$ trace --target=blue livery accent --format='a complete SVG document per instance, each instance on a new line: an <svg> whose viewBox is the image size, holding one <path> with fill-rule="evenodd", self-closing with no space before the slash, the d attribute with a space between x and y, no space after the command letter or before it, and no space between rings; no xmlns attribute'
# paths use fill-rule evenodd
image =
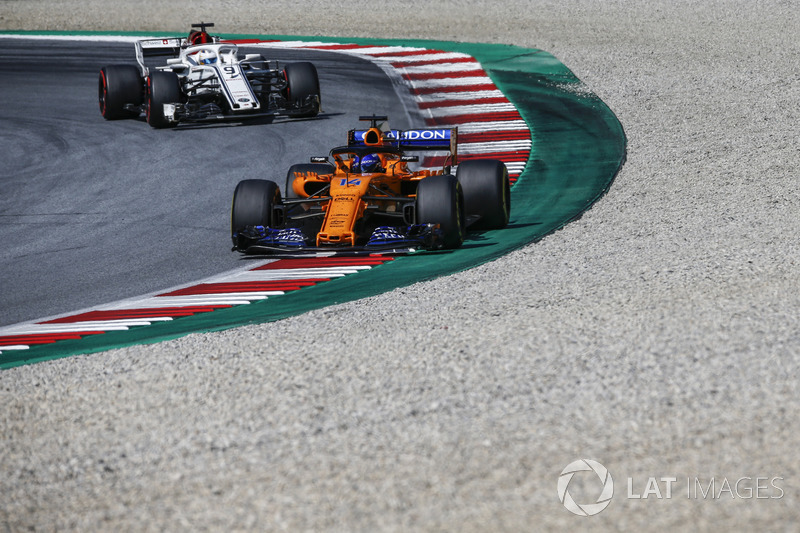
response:
<svg viewBox="0 0 800 533"><path fill-rule="evenodd" d="M375 229L372 234L366 246L379 246L390 244L403 244L408 240L405 233L400 231L395 227L382 226Z"/></svg>
<svg viewBox="0 0 800 533"><path fill-rule="evenodd" d="M451 145L452 129L446 128L435 128L437 129L393 130L384 132L384 139L399 147L406 147L410 148L417 147L428 149L449 149ZM354 130L354 138L357 145L365 145L364 140L365 135L368 130Z"/></svg>
<svg viewBox="0 0 800 533"><path fill-rule="evenodd" d="M303 247L306 245L305 240L305 235L297 228L277 229L260 226L251 226L241 233L247 237L255 241L251 244L260 245L274 245L296 247Z"/></svg>
<svg viewBox="0 0 800 533"><path fill-rule="evenodd" d="M437 249L441 242L441 230L432 224L417 224L405 227L398 227L382 226L375 229L366 245L366 248L379 248L393 246L414 246L426 249Z"/></svg>

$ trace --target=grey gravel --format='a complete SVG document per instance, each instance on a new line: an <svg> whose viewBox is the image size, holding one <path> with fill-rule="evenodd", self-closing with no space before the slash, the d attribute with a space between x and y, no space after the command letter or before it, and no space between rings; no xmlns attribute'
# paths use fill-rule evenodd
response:
<svg viewBox="0 0 800 533"><path fill-rule="evenodd" d="M183 30L189 21L214 20L220 32L405 37L508 43L545 49L560 59L617 113L629 138L628 160L608 194L583 217L540 242L466 272L273 323L11 369L0 374L0 530L187 530L480 531L696 529L792 531L800 518L799 286L800 182L796 126L800 118L799 18L796 2L621 0L374 2L307 1L124 2L27 0L0 3L0 29ZM579 458L597 459L614 475L615 496L607 510L587 519L571 515L559 502L555 484L564 466ZM742 493L690 498L692 481L735 484L741 478L768 479L760 500ZM676 477L673 497L638 499L650 478ZM569 489L586 504L598 494L589 477Z"/></svg>

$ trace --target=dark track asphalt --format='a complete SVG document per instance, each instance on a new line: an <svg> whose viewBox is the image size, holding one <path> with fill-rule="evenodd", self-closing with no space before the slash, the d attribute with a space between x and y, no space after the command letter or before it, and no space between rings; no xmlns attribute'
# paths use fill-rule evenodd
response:
<svg viewBox="0 0 800 533"><path fill-rule="evenodd" d="M330 147L344 143L346 130L357 125L358 114L390 114L393 126L408 127L404 109L389 80L371 63L340 54L290 50L261 54L280 61L311 60L317 67L321 81L323 114L313 120L279 120L159 130L152 130L143 120L105 121L100 115L97 102L97 75L103 64L134 63L132 44L0 39L0 111L0 326L72 311L183 284L242 266L242 257L230 251L228 219L231 195L238 180L248 178L283 179L290 164L307 161L310 155L325 155Z"/></svg>

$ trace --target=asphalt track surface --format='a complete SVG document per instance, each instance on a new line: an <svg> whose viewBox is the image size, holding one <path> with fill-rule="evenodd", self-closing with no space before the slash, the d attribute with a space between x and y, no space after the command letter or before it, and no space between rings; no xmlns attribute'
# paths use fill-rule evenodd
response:
<svg viewBox="0 0 800 533"><path fill-rule="evenodd" d="M243 266L241 255L230 252L229 209L232 193L239 180L252 178L273 179L281 183L290 164L305 162L322 147L344 144L344 132L356 126L352 118L378 110L388 113L393 127L409 127L407 114L389 79L371 62L350 56L313 51L277 50L267 58L282 62L313 61L320 76L323 112L315 119L260 119L154 130L142 119L107 121L100 116L97 100L97 76L104 64L135 63L132 44L4 39L0 51L0 63L5 65L0 84L0 153L4 154L0 172L0 269L4 285L0 295L0 326L68 312L189 282Z"/></svg>

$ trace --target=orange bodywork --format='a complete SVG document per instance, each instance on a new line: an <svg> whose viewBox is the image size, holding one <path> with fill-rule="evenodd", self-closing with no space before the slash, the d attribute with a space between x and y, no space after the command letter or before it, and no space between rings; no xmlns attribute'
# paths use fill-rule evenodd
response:
<svg viewBox="0 0 800 533"><path fill-rule="evenodd" d="M414 193L403 194L403 182L412 182L443 172L427 170L410 171L406 163L398 155L390 153L378 153L381 163L382 172L367 173L351 172L352 159L348 159L346 154L334 154L335 169L332 174L318 174L314 172L296 172L293 187L295 195L300 198L306 198L314 195L313 191L319 191L329 184L329 188L323 195L331 198L322 204L325 215L321 228L316 237L317 246L332 244L347 244L355 246L357 235L355 228L357 221L361 219L368 208L386 212L397 210L397 198L414 199Z"/></svg>
<svg viewBox="0 0 800 533"><path fill-rule="evenodd" d="M316 237L316 245L347 245L356 246L359 232L359 223L367 212L401 217L405 220L404 206L412 203L416 196L416 182L430 176L448 173L451 165L457 164L457 128L450 130L444 145L428 146L421 149L449 150L450 154L441 170L410 170L407 163L419 159L404 155L398 134L383 132L377 127L377 120L383 117L361 117L361 120L373 120L373 126L364 132L359 142L353 144L356 129L349 132L348 146L331 149L333 173L321 174L312 171L295 172L292 187L295 198L313 198L314 203L304 204L304 209L311 209L311 205L318 205L325 217ZM379 171L364 173L354 169L354 161L366 154L377 156L380 161ZM426 130L416 130L415 133L424 135ZM329 158L314 158L330 163Z"/></svg>
<svg viewBox="0 0 800 533"><path fill-rule="evenodd" d="M371 176L344 175L340 176L334 175L330 183L331 201L325 206L326 214L320 231L317 235L317 245L330 244L346 244L355 245L356 236L353 230L356 220L362 217L367 204L360 198L365 195L371 181Z"/></svg>

